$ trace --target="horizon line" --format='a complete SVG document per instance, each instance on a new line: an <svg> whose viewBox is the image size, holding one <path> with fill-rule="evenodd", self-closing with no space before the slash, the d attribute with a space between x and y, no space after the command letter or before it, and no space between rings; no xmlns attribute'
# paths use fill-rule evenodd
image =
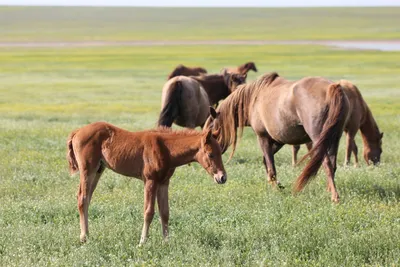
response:
<svg viewBox="0 0 400 267"><path fill-rule="evenodd" d="M219 6L217 5L213 6L209 6L187 5L189 6L181 5L121 5L90 5L84 4L80 5L73 4L75 5L55 4L48 5L46 4L28 4L30 5L22 4L0 4L0 7L111 7L109 8L117 7L115 8L121 7L144 8L354 8L359 7L363 8L386 7L390 8L391 7L400 7L400 3L397 5L346 5L348 6L342 5L338 6L326 5L316 6L318 5L290 5L280 6L278 5L274 6L252 5L247 6L243 5L225 6Z"/></svg>

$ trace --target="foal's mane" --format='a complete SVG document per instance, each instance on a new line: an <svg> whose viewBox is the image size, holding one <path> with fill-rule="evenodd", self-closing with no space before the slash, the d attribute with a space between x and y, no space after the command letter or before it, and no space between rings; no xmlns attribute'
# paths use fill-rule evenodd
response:
<svg viewBox="0 0 400 267"><path fill-rule="evenodd" d="M233 145L233 147L229 160L231 159L235 151L237 142L237 130L239 127L239 136L241 136L243 132L243 128L249 123L249 108L251 108L260 90L272 83L279 75L275 72L271 72L263 75L254 81L246 84L239 85L234 92L227 97L216 110L220 112L218 119L220 120L221 132L217 139L224 152L229 146Z"/></svg>

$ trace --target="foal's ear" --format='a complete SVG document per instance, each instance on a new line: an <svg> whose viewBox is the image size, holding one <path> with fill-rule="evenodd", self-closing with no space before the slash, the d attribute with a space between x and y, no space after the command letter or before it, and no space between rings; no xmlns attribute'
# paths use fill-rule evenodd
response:
<svg viewBox="0 0 400 267"><path fill-rule="evenodd" d="M216 119L219 114L219 112L217 113L215 109L211 106L209 107L210 109L210 114L213 119Z"/></svg>
<svg viewBox="0 0 400 267"><path fill-rule="evenodd" d="M382 139L384 134L384 133L383 131L380 135L380 139Z"/></svg>
<svg viewBox="0 0 400 267"><path fill-rule="evenodd" d="M212 135L212 130L210 129L209 128L206 132L204 137L203 138L203 143L204 145L210 143L210 142Z"/></svg>

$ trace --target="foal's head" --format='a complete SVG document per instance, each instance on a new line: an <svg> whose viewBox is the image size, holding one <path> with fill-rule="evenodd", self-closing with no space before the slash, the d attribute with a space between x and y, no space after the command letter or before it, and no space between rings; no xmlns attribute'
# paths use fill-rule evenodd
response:
<svg viewBox="0 0 400 267"><path fill-rule="evenodd" d="M209 174L213 176L214 180L219 184L224 184L227 180L227 175L223 165L222 156L221 150L219 145L215 138L219 133L211 130L205 130L201 142L201 147L197 154L197 160Z"/></svg>
<svg viewBox="0 0 400 267"><path fill-rule="evenodd" d="M223 77L226 85L229 89L230 93L232 93L236 88L239 85L246 83L247 74L229 73L225 68L222 72Z"/></svg>
<svg viewBox="0 0 400 267"><path fill-rule="evenodd" d="M375 165L379 165L382 152L382 143L383 133L384 132L380 133L379 134L373 142L370 142L368 147L364 146L364 158L367 164L369 165L372 163Z"/></svg>

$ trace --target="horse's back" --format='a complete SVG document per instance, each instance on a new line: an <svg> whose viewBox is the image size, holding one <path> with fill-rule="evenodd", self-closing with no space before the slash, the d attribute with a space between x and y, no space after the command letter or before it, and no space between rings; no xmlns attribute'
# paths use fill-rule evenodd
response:
<svg viewBox="0 0 400 267"><path fill-rule="evenodd" d="M182 87L179 104L179 115L174 122L180 126L193 128L199 126L204 123L207 118L210 104L208 98L208 96L206 92L198 81L192 78L184 76L177 76L167 81L163 88L162 99L162 109L167 103L168 95L170 90L174 90L174 87L177 82L180 82Z"/></svg>

